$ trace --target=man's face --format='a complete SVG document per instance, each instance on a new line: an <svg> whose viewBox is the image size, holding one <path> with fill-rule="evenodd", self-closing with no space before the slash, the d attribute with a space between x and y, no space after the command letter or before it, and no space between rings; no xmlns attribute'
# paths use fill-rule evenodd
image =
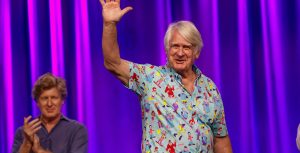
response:
<svg viewBox="0 0 300 153"><path fill-rule="evenodd" d="M57 88L51 88L51 89L43 91L38 100L37 104L41 112L42 117L47 120L52 120L57 118L60 117L62 105L63 105L63 100Z"/></svg>
<svg viewBox="0 0 300 153"><path fill-rule="evenodd" d="M174 69L177 73L184 73L188 71L192 70L192 65L193 65L195 60L199 57L199 51L195 51L195 47L190 43L185 40L177 31L174 31L173 36L171 39L169 45L170 43L169 49L167 52L167 56L169 64L170 67Z"/></svg>

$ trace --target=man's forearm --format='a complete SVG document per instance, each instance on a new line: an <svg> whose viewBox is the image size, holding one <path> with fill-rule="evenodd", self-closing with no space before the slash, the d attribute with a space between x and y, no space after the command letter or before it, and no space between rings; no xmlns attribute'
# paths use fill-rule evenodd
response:
<svg viewBox="0 0 300 153"><path fill-rule="evenodd" d="M41 149L36 152L34 153L52 153L52 152L42 149Z"/></svg>
<svg viewBox="0 0 300 153"><path fill-rule="evenodd" d="M46 150L41 146L40 146L39 142L35 144L36 145L32 147L32 151L35 153L53 153L50 151Z"/></svg>
<svg viewBox="0 0 300 153"><path fill-rule="evenodd" d="M217 138L215 138L214 147L214 152L217 153L232 153L232 149L229 136L225 136L227 137Z"/></svg>
<svg viewBox="0 0 300 153"><path fill-rule="evenodd" d="M104 23L103 26L103 33L102 42L103 54L105 65L105 66L109 66L107 68L112 65L117 65L121 63L121 60L119 51L119 47L117 39L117 30L115 21L110 23Z"/></svg>
<svg viewBox="0 0 300 153"><path fill-rule="evenodd" d="M20 147L19 152L20 153L30 153L32 146L32 144L31 143L24 140L24 141Z"/></svg>

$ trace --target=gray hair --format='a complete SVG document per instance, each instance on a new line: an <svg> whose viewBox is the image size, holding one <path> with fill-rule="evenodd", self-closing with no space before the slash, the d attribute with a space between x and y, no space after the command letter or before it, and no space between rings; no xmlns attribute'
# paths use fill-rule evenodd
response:
<svg viewBox="0 0 300 153"><path fill-rule="evenodd" d="M169 44L174 31L176 31L185 39L190 43L192 44L196 51L201 51L201 50L203 46L203 42L200 33L192 22L188 21L179 21L169 25L167 30L165 34L164 41L164 46L166 51L168 51L170 47L170 44Z"/></svg>

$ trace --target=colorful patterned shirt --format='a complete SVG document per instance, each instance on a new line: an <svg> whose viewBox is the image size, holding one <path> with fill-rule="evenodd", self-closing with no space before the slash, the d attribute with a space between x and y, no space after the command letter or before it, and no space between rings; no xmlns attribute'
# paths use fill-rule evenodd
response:
<svg viewBox="0 0 300 153"><path fill-rule="evenodd" d="M177 152L204 152L213 153L213 138L227 136L227 129L225 121L223 103L220 95L213 81L201 73L199 69L194 64L193 71L197 74L197 78L195 81L195 85L193 93L189 93L184 87L181 81L181 76L174 71L173 69L166 66L155 66L148 64L143 65L134 63L129 63L130 73L130 78L128 88L132 90L138 94L141 102L142 114L143 137L142 140L142 152L150 153L151 152L168 152L172 153Z"/></svg>

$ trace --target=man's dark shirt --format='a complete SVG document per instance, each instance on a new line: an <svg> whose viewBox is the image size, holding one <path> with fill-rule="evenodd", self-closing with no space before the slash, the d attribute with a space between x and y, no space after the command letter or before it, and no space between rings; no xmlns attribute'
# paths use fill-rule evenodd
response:
<svg viewBox="0 0 300 153"><path fill-rule="evenodd" d="M49 134L44 126L37 132L38 138L39 136L41 146L45 149L50 151L54 153L87 153L88 140L88 136L86 128L81 124L78 122L74 120L72 120L62 115L60 120L50 133ZM21 144L22 146L24 136L23 133L23 127L19 127L16 132L13 145L12 153L16 153L19 151Z"/></svg>

